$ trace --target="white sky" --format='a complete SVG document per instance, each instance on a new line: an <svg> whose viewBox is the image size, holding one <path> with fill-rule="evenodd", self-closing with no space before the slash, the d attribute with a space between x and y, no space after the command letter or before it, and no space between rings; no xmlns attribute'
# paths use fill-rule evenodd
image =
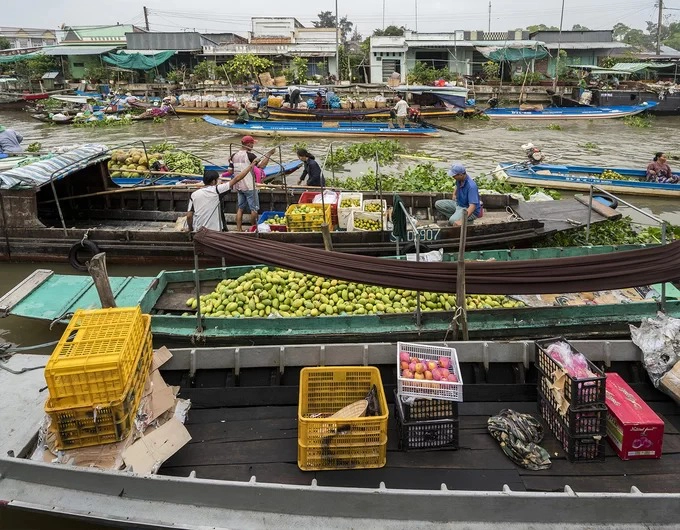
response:
<svg viewBox="0 0 680 530"><path fill-rule="evenodd" d="M2 0L3 5L0 15L0 26L49 28L56 29L62 24L73 25L89 25L123 23L132 23L143 26L142 6L146 5L149 10L150 30L171 31L192 30L214 32L224 31L244 34L250 30L250 17L255 16L293 16L308 27L320 11L335 11L335 0L318 0L314 2L293 2L282 0L260 0L251 3L232 0L195 0L191 2L175 0L114 0L110 2L96 2L80 0L24 0ZM488 30L489 0L337 0L340 17L345 16L356 25L363 36L369 36L373 30L383 26L383 5L385 25L403 25L416 30L416 6L417 10L417 31L422 32L449 32L455 30ZM646 29L646 21L658 19L654 0L564 0L564 29L570 29L576 23L592 29L610 29L618 22L642 29ZM491 15L491 31L504 31L534 24L559 25L562 0L492 0ZM680 7L680 0L668 0L664 3L669 7ZM666 12L677 20L680 11L670 10Z"/></svg>

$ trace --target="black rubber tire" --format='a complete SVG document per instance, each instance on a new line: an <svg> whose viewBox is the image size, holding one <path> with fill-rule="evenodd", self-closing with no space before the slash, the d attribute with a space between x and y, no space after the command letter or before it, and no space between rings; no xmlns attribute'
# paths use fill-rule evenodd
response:
<svg viewBox="0 0 680 530"><path fill-rule="evenodd" d="M266 120L270 118L270 114L269 110L265 109L260 109L258 112L259 116L263 119Z"/></svg>
<svg viewBox="0 0 680 530"><path fill-rule="evenodd" d="M403 253L415 253L416 249L416 247L415 242L411 241L406 244L403 249ZM419 249L421 253L431 252L431 248L427 245L422 242L421 242L419 246L420 248Z"/></svg>
<svg viewBox="0 0 680 530"><path fill-rule="evenodd" d="M594 196L593 194L593 200L596 200L612 209L616 209L618 206L618 200L615 198L609 197L605 195L599 195L595 194Z"/></svg>
<svg viewBox="0 0 680 530"><path fill-rule="evenodd" d="M87 260L80 261L79 256L79 252L87 252L91 257L100 252L98 246L92 241L86 239L81 242L77 242L69 249L68 260L70 264L75 270L82 271L87 271L87 266L86 264Z"/></svg>

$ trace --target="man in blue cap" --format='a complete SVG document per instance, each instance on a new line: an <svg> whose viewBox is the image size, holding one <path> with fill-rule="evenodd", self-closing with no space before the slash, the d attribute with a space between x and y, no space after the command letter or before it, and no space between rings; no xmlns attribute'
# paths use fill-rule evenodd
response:
<svg viewBox="0 0 680 530"><path fill-rule="evenodd" d="M449 225L460 226L464 215L467 215L468 222L471 223L476 219L482 215L483 204L481 202L477 185L467 173L463 164L456 162L448 169L448 175L454 178L456 182L456 186L452 199L444 199L436 201L435 206L436 210L448 217Z"/></svg>

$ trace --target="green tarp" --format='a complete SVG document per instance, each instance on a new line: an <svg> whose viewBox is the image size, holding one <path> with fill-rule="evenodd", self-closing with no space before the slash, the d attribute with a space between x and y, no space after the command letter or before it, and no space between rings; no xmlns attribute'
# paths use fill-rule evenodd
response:
<svg viewBox="0 0 680 530"><path fill-rule="evenodd" d="M536 46L532 47L478 47L477 50L490 60L497 62L507 61L511 62L537 60L543 59L549 55L547 49L542 46Z"/></svg>
<svg viewBox="0 0 680 530"><path fill-rule="evenodd" d="M103 61L114 66L124 69L133 70L150 70L165 62L177 52L174 51L164 51L152 56L146 56L138 53L132 54L110 54L103 56Z"/></svg>
<svg viewBox="0 0 680 530"><path fill-rule="evenodd" d="M12 63L29 59L36 57L42 54L39 52L33 52L35 53L30 53L18 55L0 56L0 64Z"/></svg>

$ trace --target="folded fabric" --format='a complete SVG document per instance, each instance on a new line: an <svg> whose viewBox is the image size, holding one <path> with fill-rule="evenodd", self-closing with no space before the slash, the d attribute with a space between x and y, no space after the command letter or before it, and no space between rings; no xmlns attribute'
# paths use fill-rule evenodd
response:
<svg viewBox="0 0 680 530"><path fill-rule="evenodd" d="M519 413L510 409L504 409L497 415L489 418L487 425L489 432L499 443L504 453L517 465L532 470L541 470L550 468L551 464L548 452L538 444L542 441L544 434L543 427L540 422L528 414Z"/></svg>

